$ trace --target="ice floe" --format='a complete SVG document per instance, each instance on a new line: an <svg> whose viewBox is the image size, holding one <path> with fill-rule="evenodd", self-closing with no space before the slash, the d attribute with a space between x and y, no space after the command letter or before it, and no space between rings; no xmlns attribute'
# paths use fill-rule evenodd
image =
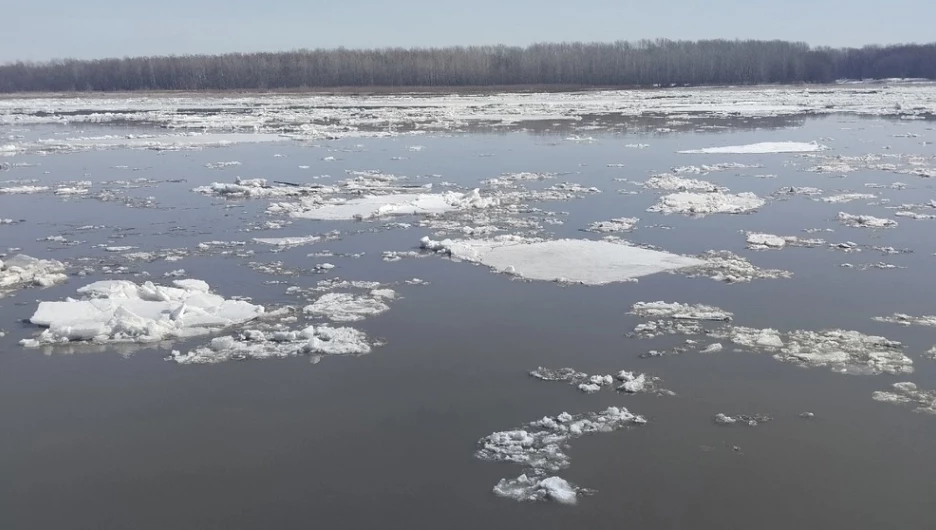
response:
<svg viewBox="0 0 936 530"><path fill-rule="evenodd" d="M590 223L585 230L591 232L605 233L616 232L625 232L632 231L640 220L637 218L615 218L608 221L601 221Z"/></svg>
<svg viewBox="0 0 936 530"><path fill-rule="evenodd" d="M659 388L660 379L646 374L623 370L618 372L616 376L606 375L590 375L570 368L552 369L540 367L530 372L532 377L545 381L560 381L576 387L581 391L587 393L593 393L612 386L616 378L621 384L617 387L618 391L626 393L645 393L654 392L667 395L673 395L670 391Z"/></svg>
<svg viewBox="0 0 936 530"><path fill-rule="evenodd" d="M667 318L679 320L698 320L727 322L732 320L733 314L713 306L698 304L669 303L661 301L654 302L637 302L632 307L631 313L642 318Z"/></svg>
<svg viewBox="0 0 936 530"><path fill-rule="evenodd" d="M910 326L915 325L919 326L936 327L936 316L930 315L918 316L912 316L907 314L895 313L893 315L885 317L872 317L876 321L897 324L904 326Z"/></svg>
<svg viewBox="0 0 936 530"><path fill-rule="evenodd" d="M872 398L877 401L901 405L906 404L915 406L914 412L930 414L936 414L936 391L930 390L919 390L916 384L909 382L900 382L892 385L892 391L877 391L873 393Z"/></svg>
<svg viewBox="0 0 936 530"><path fill-rule="evenodd" d="M362 320L370 316L380 314L390 309L386 301L395 298L395 291L388 289L373 289L368 296L359 296L347 293L327 293L318 298L315 302L304 307L303 311L308 314L322 316L337 322L349 322Z"/></svg>
<svg viewBox="0 0 936 530"><path fill-rule="evenodd" d="M706 148L700 149L678 151L682 154L759 154L782 153L802 153L822 151L828 149L826 146L813 142L762 142L753 144L719 147Z"/></svg>
<svg viewBox="0 0 936 530"><path fill-rule="evenodd" d="M232 336L217 337L211 340L208 346L197 348L188 352L175 351L166 359L182 364L211 364L234 360L253 360L290 357L300 355L308 355L317 361L319 355L363 355L371 352L373 347L363 332L349 327L333 327L326 325L305 326L302 330L278 330L266 331L258 329L250 329Z"/></svg>
<svg viewBox="0 0 936 530"><path fill-rule="evenodd" d="M826 241L819 239L802 239L796 236L779 236L771 234L752 232L746 232L746 241L749 249L755 250L780 249L790 246L815 247L825 245Z"/></svg>
<svg viewBox="0 0 936 530"><path fill-rule="evenodd" d="M842 194L824 197L820 199L822 202L831 203L845 203L857 200L870 200L878 198L875 194L852 193L848 193L846 194Z"/></svg>
<svg viewBox="0 0 936 530"><path fill-rule="evenodd" d="M854 215L843 212L839 212L838 219L841 223L847 226L862 228L890 228L898 226L897 222L893 220L874 217L869 215Z"/></svg>
<svg viewBox="0 0 936 530"><path fill-rule="evenodd" d="M738 214L752 211L764 205L765 201L753 193L747 192L733 194L721 192L701 193L680 192L662 196L658 202L647 209L648 212L654 212L666 214L681 214L697 216L703 216L711 214Z"/></svg>
<svg viewBox="0 0 936 530"><path fill-rule="evenodd" d="M602 411L575 415L563 413L553 417L548 416L513 430L496 432L479 440L476 457L483 460L518 464L525 468L520 476L513 479L503 479L492 489L496 495L520 501L541 501L550 500L567 504L574 504L580 496L592 492L569 483L554 474L570 465L570 457L563 451L571 440L590 434L611 432L632 426L645 424L646 420L622 407L610 407Z"/></svg>
<svg viewBox="0 0 936 530"><path fill-rule="evenodd" d="M703 263L679 271L689 277L707 277L717 281L729 283L745 283L760 279L784 279L793 277L791 272L777 269L763 269L751 264L748 260L729 251L716 251L712 250L697 256Z"/></svg>
<svg viewBox="0 0 936 530"><path fill-rule="evenodd" d="M65 265L59 261L40 259L21 254L0 261L0 298L13 291L27 286L49 287L56 284L65 282L68 277L64 274Z"/></svg>
<svg viewBox="0 0 936 530"><path fill-rule="evenodd" d="M467 193L449 192L438 194L407 194L373 195L350 199L334 199L328 202L314 201L304 201L297 203L279 203L272 205L269 211L273 213L283 213L295 218L322 220L366 220L383 216L398 215L439 214L457 210L481 209L497 205L498 199L490 197L482 197L477 189Z"/></svg>
<svg viewBox="0 0 936 530"><path fill-rule="evenodd" d="M714 423L721 425L730 425L741 424L749 426L756 426L771 420L769 416L761 414L755 414L751 415L745 414L727 415L723 413L719 413L714 416Z"/></svg>
<svg viewBox="0 0 936 530"><path fill-rule="evenodd" d="M684 192L688 191L697 192L712 192L725 191L725 188L720 187L710 182L696 179L689 179L669 174L652 176L650 179L643 183L644 188L659 190L677 192Z"/></svg>
<svg viewBox="0 0 936 530"><path fill-rule="evenodd" d="M219 295L210 293L208 284L199 280L173 280L173 287L156 285L151 282L140 284L124 280L100 281L79 288L77 292L84 297L80 300L70 299L63 301L41 302L29 322L46 328L36 339L23 339L22 344L29 347L78 341L97 343L134 342L147 343L206 334L252 320L263 314L265 308L243 301L226 299Z"/></svg>
<svg viewBox="0 0 936 530"><path fill-rule="evenodd" d="M482 240L451 240L435 241L425 236L421 241L422 248L454 258L487 266L496 271L526 279L595 285L632 280L639 277L670 270L702 265L699 259L603 241L567 239L546 241L513 236L500 236L492 239Z"/></svg>

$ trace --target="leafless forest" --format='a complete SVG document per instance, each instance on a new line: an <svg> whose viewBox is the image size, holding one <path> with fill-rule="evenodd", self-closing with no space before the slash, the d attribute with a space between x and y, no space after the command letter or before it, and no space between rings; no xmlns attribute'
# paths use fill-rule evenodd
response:
<svg viewBox="0 0 936 530"><path fill-rule="evenodd" d="M41 63L18 62L0 66L0 92L57 91L207 90L248 89L290 89L344 87L464 87L528 85L644 87L648 86L786 83L824 83L839 79L922 78L936 79L936 44L854 48L813 48L806 44L782 41L737 41L719 40L693 41L646 40L637 42L593 43L543 43L526 47L486 46L406 49L396 48L361 50L342 49L303 50L275 53L243 53L90 60L57 60Z"/></svg>

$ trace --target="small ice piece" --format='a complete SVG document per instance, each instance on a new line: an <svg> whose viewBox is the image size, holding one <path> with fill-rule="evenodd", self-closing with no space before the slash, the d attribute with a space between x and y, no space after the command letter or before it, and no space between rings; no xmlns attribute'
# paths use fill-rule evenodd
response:
<svg viewBox="0 0 936 530"><path fill-rule="evenodd" d="M843 194L825 197L821 198L821 201L828 203L844 203L856 200L870 200L878 198L873 194L851 193Z"/></svg>
<svg viewBox="0 0 936 530"><path fill-rule="evenodd" d="M936 220L936 214L921 214L916 212L908 211L898 211L893 215L900 217L908 218L916 220Z"/></svg>
<svg viewBox="0 0 936 530"><path fill-rule="evenodd" d="M655 175L642 184L644 188L674 192L722 192L727 190L710 182L696 179L689 179L670 174Z"/></svg>
<svg viewBox="0 0 936 530"><path fill-rule="evenodd" d="M873 320L880 322L892 323L904 326L908 326L915 325L919 326L936 327L936 316L932 315L926 315L917 317L906 314L898 313L894 313L893 315L885 317L873 317Z"/></svg>
<svg viewBox="0 0 936 530"><path fill-rule="evenodd" d="M337 199L328 203L301 203L297 204L281 203L277 205L280 210L294 218L321 220L365 220L392 215L439 214L458 210L481 209L499 205L499 198L481 196L477 188L467 193L449 192L438 194L407 194L371 195L345 200Z"/></svg>
<svg viewBox="0 0 936 530"><path fill-rule="evenodd" d="M632 307L631 313L644 318L669 318L681 320L732 321L733 314L715 307L699 304L693 304L669 303L661 301L654 302L637 302Z"/></svg>
<svg viewBox="0 0 936 530"><path fill-rule="evenodd" d="M720 343L713 343L699 352L702 353L717 353L723 351L723 345Z"/></svg>
<svg viewBox="0 0 936 530"><path fill-rule="evenodd" d="M640 220L637 218L615 218L608 221L600 221L591 223L586 229L585 231L602 233L617 232L623 232L632 231Z"/></svg>
<svg viewBox="0 0 936 530"><path fill-rule="evenodd" d="M482 264L500 272L505 272L510 268L520 277L524 279L595 285L631 280L635 278L665 271L701 265L702 261L694 258L604 241L566 239L547 241L523 238L518 236L500 236L487 240L451 240L435 241L426 237L421 240L422 248L447 255L452 258Z"/></svg>
<svg viewBox="0 0 936 530"><path fill-rule="evenodd" d="M799 413L799 417L806 419L813 419L816 415L812 412L804 412L800 414Z"/></svg>
<svg viewBox="0 0 936 530"><path fill-rule="evenodd" d="M174 287L161 286L148 282L141 284L122 280L94 282L77 290L84 298L79 300L71 299L59 302L41 302L29 322L47 328L34 340L27 341L23 345L58 344L76 341L87 341L101 344L114 343L148 343L206 334L255 319L264 313L264 307L243 301L225 299L219 295L210 293L208 284L200 280L174 280Z"/></svg>
<svg viewBox="0 0 936 530"><path fill-rule="evenodd" d="M585 381L589 378L588 374L577 371L571 368L551 369L543 367L538 367L537 369L530 372L531 376L544 381L565 381L574 384Z"/></svg>
<svg viewBox="0 0 936 530"><path fill-rule="evenodd" d="M583 383L577 386L580 390L586 393L593 393L597 392L601 390L601 386L597 384L591 383Z"/></svg>
<svg viewBox="0 0 936 530"><path fill-rule="evenodd" d="M385 302L386 296L374 296L368 297L355 295L347 293L326 293L312 304L308 305L303 309L305 313L322 316L337 322L346 322L359 321L371 316L380 314L391 309Z"/></svg>
<svg viewBox="0 0 936 530"><path fill-rule="evenodd" d="M274 238L253 238L253 241L257 243L282 247L288 247L299 246L314 243L321 240L323 236L312 235L307 236L286 237Z"/></svg>
<svg viewBox="0 0 936 530"><path fill-rule="evenodd" d="M750 426L756 426L771 420L770 416L759 414L750 415L740 414L734 416L730 416L723 413L717 413L714 418L714 423L721 425L725 425L744 424Z"/></svg>
<svg viewBox="0 0 936 530"><path fill-rule="evenodd" d="M576 504L579 490L564 479L557 476L551 476L543 479L531 478L524 474L514 479L503 479L494 487L493 492L498 496L512 499L518 501L536 501L551 500L559 503L572 505Z"/></svg>
<svg viewBox="0 0 936 530"><path fill-rule="evenodd" d="M646 211L667 214L682 214L700 217L712 214L740 214L755 210L766 204L764 200L753 193L747 192L732 194L720 192L702 193L680 192L663 196L657 203L647 209Z"/></svg>
<svg viewBox="0 0 936 530"><path fill-rule="evenodd" d="M760 154L783 153L801 153L822 151L829 148L816 142L789 142L763 142L744 145L704 148L700 149L679 151L680 154Z"/></svg>
<svg viewBox="0 0 936 530"><path fill-rule="evenodd" d="M854 215L839 211L838 218L841 223L847 226L862 228L889 228L898 226L898 224L895 220L878 218L868 215Z"/></svg>

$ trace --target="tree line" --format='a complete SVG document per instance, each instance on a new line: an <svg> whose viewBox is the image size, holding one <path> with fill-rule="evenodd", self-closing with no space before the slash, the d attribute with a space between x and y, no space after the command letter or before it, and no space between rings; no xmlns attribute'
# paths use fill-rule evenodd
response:
<svg viewBox="0 0 936 530"><path fill-rule="evenodd" d="M284 89L354 87L468 87L534 85L628 87L789 83L824 83L842 79L921 78L936 79L936 43L852 48L811 47L801 42L743 40L708 40L696 41L644 40L636 42L592 43L541 43L524 47L504 46L481 46L436 48L332 49L302 50L273 53L243 53L78 60L68 59L37 63L19 62L0 65L0 92L178 90Z"/></svg>

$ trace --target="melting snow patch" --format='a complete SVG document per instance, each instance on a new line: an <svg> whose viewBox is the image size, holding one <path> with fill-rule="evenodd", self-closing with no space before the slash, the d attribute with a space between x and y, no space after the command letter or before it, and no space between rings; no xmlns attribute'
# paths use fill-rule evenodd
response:
<svg viewBox="0 0 936 530"><path fill-rule="evenodd" d="M898 226L897 222L890 219L884 219L866 215L854 215L841 212L838 215L839 221L847 226L862 228L889 228Z"/></svg>
<svg viewBox="0 0 936 530"><path fill-rule="evenodd" d="M764 205L765 201L753 193L747 192L736 194L730 194L721 192L705 193L697 193L681 192L663 196L658 203L648 208L647 211L668 214L681 214L697 216L720 213L729 214L738 214L752 211Z"/></svg>
<svg viewBox="0 0 936 530"><path fill-rule="evenodd" d="M97 343L134 342L146 343L205 334L252 320L263 314L265 308L242 301L230 300L209 292L208 284L199 280L174 280L174 287L158 286L150 282L139 285L129 281L99 281L77 289L85 297L80 300L69 299L61 302L41 302L29 322L48 328L35 339L27 339L21 342L24 346L35 347L44 344L56 344L74 341L85 341Z"/></svg>
<svg viewBox="0 0 936 530"><path fill-rule="evenodd" d="M580 240L568 239L548 241L529 239L516 236L502 236L489 240L452 240L434 241L426 237L421 240L422 248L444 254L456 259L482 264L497 271L527 279L596 285L631 280L638 277L675 269L702 265L702 261L694 258L603 241Z"/></svg>
<svg viewBox="0 0 936 530"><path fill-rule="evenodd" d="M548 416L514 430L497 432L483 438L478 442L479 448L475 456L483 460L515 463L524 467L524 473L513 479L502 479L493 489L496 495L520 501L540 501L551 500L567 504L574 504L579 496L590 492L567 482L553 474L570 465L570 458L563 450L571 440L588 434L611 432L634 425L641 425L647 422L643 417L630 413L626 408L610 407L604 411L575 415L564 413L554 417Z"/></svg>
<svg viewBox="0 0 936 530"><path fill-rule="evenodd" d="M781 153L796 153L815 152L829 149L825 146L814 142L805 143L803 142L763 142L754 144L731 146L706 148L700 149L678 151L682 154L758 154Z"/></svg>

